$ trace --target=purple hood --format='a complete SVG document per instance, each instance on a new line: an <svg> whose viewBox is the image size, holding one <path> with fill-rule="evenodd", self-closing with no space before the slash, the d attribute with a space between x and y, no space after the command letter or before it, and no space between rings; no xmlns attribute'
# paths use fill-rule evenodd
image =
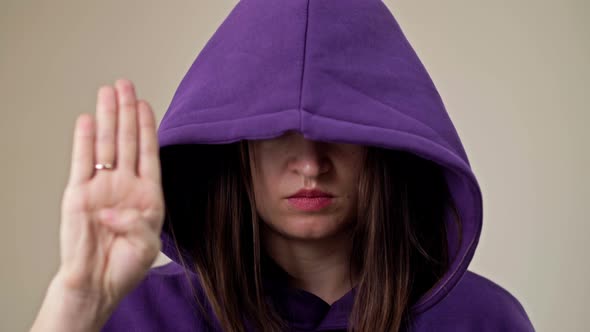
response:
<svg viewBox="0 0 590 332"><path fill-rule="evenodd" d="M297 130L308 139L370 145L406 151L435 162L443 168L449 189L463 224L461 245L450 230L448 241L451 265L438 287L424 296L414 305L416 331L533 331L533 326L520 302L507 291L490 280L467 270L476 249L482 229L482 194L461 141L432 80L391 13L383 2L376 0L243 0L238 2L198 55L180 83L158 129L163 171L182 166L185 155L169 152L170 147L188 144L203 144L199 157L207 159L215 147L245 139L265 139L279 136L289 130ZM190 220L167 218L161 236L164 254L174 261L166 265L152 269L143 282L126 297L111 317L102 331L206 331L205 324L188 296L180 259L190 260L188 242L197 240L198 234L190 234ZM298 329L313 331L345 328L352 298L350 293L330 307L308 293L297 299L285 297L285 301L302 310L299 314ZM185 180L171 173L162 177L165 188ZM172 226L180 236L181 254L177 254L170 232ZM167 213L173 215L181 206L167 197ZM453 230L454 225L449 218L448 227Z"/></svg>

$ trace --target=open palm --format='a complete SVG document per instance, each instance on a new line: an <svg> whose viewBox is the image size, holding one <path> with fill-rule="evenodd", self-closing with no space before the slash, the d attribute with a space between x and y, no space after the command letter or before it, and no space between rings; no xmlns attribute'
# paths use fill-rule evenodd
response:
<svg viewBox="0 0 590 332"><path fill-rule="evenodd" d="M106 306L113 306L119 301L141 281L155 260L161 247L160 234L164 216L164 207L154 112L146 101L136 99L134 85L127 79L118 79L114 86L104 86L98 89L96 117L84 112L77 118L74 136L70 176L62 198L60 235L61 263L58 274L68 288L85 296L94 296ZM110 163L115 166L111 169L95 169L95 163Z"/></svg>

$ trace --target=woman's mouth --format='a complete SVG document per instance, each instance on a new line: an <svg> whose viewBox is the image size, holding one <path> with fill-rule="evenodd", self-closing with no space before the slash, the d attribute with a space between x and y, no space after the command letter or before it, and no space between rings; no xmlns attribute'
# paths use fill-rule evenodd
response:
<svg viewBox="0 0 590 332"><path fill-rule="evenodd" d="M294 207L300 210L307 211L315 211L320 210L325 207L332 203L333 197L326 196L316 197L303 197L289 197L288 202Z"/></svg>

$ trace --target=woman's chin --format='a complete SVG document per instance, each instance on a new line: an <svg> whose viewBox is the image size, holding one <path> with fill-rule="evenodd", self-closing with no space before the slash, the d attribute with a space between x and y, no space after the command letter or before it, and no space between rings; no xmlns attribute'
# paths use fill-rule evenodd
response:
<svg viewBox="0 0 590 332"><path fill-rule="evenodd" d="M285 225L275 225L274 229L282 236L289 239L301 241L307 241L320 240L332 237L341 232L345 227L344 223L334 222L333 217L329 218L325 216L311 216L306 218L302 218L300 217L293 220L285 220Z"/></svg>

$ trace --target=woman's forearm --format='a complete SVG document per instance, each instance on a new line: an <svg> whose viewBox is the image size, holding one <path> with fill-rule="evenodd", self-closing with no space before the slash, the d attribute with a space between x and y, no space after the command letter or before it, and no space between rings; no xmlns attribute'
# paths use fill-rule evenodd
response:
<svg viewBox="0 0 590 332"><path fill-rule="evenodd" d="M51 282L48 288L44 299L38 314L31 328L30 332L49 332L53 331L70 332L98 332L108 319L111 311L102 304L101 300L88 295L77 294L68 290L57 275Z"/></svg>

